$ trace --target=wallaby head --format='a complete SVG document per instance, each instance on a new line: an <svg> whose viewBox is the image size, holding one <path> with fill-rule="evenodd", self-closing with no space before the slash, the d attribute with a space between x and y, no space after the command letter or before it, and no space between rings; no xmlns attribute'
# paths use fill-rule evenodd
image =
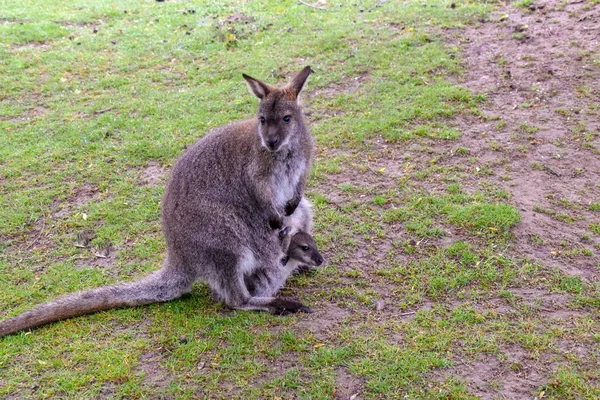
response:
<svg viewBox="0 0 600 400"><path fill-rule="evenodd" d="M295 137L305 130L304 122L299 102L299 96L305 85L312 69L308 66L295 75L291 82L282 87L278 88L244 74L243 76L251 93L258 97L260 101L258 111L258 132L263 147L272 152L276 152L285 147Z"/></svg>
<svg viewBox="0 0 600 400"><path fill-rule="evenodd" d="M298 231L292 236L287 253L288 257L301 262L302 264L310 266L320 266L323 262L323 258L319 252L316 243L311 235L302 231Z"/></svg>

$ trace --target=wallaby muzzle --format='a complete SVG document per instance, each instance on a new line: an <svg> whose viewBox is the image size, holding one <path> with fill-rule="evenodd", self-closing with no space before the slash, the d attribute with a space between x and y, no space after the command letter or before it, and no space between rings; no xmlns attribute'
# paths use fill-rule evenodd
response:
<svg viewBox="0 0 600 400"><path fill-rule="evenodd" d="M278 130L274 129L270 129L266 128L261 134L262 143L264 147L268 150L272 152L277 152L282 146L284 142L284 139Z"/></svg>
<svg viewBox="0 0 600 400"><path fill-rule="evenodd" d="M273 138L266 139L265 142L266 146L269 150L274 151L274 152L278 150L280 146L279 145L280 141L278 137L271 137Z"/></svg>

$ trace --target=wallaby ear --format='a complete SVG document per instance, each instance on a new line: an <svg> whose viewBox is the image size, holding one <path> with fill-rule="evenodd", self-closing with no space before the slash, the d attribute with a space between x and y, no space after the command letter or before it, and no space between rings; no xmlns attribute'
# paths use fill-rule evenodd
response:
<svg viewBox="0 0 600 400"><path fill-rule="evenodd" d="M296 74L289 84L289 85L295 92L298 99L299 99L301 91L303 90L310 74L315 72L309 67L311 66L307 66L300 71L300 72Z"/></svg>
<svg viewBox="0 0 600 400"><path fill-rule="evenodd" d="M251 77L245 74L242 74L247 83L248 88L250 92L260 99L262 99L275 89L275 88L266 83L259 80Z"/></svg>

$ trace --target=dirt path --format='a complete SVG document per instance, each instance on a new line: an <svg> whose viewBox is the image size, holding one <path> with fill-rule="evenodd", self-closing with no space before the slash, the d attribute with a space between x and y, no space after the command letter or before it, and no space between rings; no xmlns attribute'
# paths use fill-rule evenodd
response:
<svg viewBox="0 0 600 400"><path fill-rule="evenodd" d="M490 20L465 30L456 45L463 48L468 71L461 83L470 90L488 95L480 118L467 117L459 121L463 135L460 145L470 149L470 156L479 158L481 169L491 170L484 179L502 185L512 196L512 203L519 208L522 220L516 231L515 249L519 256L550 266L558 267L567 274L597 281L599 275L599 241L592 224L600 222L600 213L594 209L600 200L600 72L599 64L600 14L598 7L582 1L566 2L539 0L526 9L510 5L499 9L490 16ZM480 185L482 180L481 174L473 179L473 186Z"/></svg>

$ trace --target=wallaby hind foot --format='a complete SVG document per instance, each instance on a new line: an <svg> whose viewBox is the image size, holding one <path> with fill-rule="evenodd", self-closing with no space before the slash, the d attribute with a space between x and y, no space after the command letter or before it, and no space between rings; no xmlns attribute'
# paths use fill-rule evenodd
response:
<svg viewBox="0 0 600 400"><path fill-rule="evenodd" d="M271 307L274 309L273 314L280 315L286 315L299 312L306 313L312 313L312 310L297 300L293 299L284 298L278 297L271 303Z"/></svg>

